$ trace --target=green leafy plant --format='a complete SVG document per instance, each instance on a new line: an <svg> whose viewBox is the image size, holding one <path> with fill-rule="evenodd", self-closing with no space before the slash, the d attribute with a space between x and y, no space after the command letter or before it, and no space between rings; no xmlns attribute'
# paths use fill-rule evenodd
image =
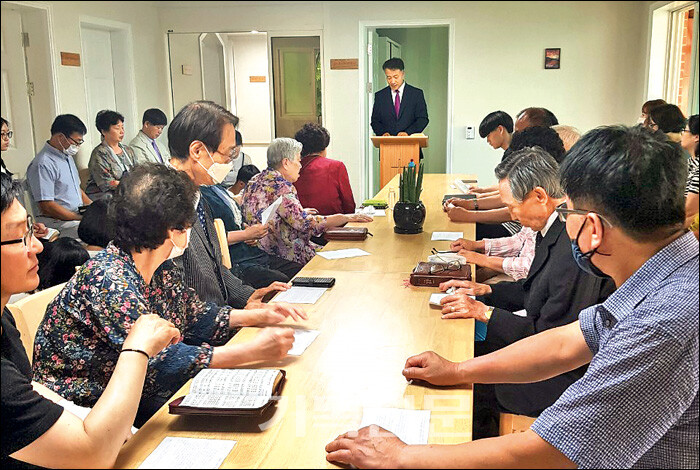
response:
<svg viewBox="0 0 700 470"><path fill-rule="evenodd" d="M416 203L420 202L420 197L422 192L423 172L424 166L422 164L416 173L416 166L404 167L400 176L399 187L399 202Z"/></svg>

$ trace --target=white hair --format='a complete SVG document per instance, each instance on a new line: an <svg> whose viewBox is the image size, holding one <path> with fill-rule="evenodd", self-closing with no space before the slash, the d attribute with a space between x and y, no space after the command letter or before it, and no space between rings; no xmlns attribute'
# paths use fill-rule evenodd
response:
<svg viewBox="0 0 700 470"><path fill-rule="evenodd" d="M278 138L273 140L267 150L267 160L268 168L273 169L278 169L281 165L284 159L293 160L295 156L302 151L303 145L294 139L284 137L282 138Z"/></svg>

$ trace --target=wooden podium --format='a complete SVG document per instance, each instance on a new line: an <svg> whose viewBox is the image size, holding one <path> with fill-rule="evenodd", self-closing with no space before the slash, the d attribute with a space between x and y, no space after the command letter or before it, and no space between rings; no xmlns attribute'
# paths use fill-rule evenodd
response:
<svg viewBox="0 0 700 470"><path fill-rule="evenodd" d="M424 148L428 146L428 136L421 134L415 134L407 136L377 136L371 137L374 146L380 149L380 187L384 187L389 181L413 160L416 165L416 171L420 165L419 156L419 149Z"/></svg>

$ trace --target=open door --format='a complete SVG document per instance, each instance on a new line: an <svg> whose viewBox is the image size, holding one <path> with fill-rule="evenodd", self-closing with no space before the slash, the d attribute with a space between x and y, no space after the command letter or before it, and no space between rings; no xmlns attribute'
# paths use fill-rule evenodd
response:
<svg viewBox="0 0 700 470"><path fill-rule="evenodd" d="M275 137L293 137L298 130L305 124L309 122L322 123L320 61L320 39L317 35L310 37L276 37L271 40L272 47L275 125Z"/></svg>

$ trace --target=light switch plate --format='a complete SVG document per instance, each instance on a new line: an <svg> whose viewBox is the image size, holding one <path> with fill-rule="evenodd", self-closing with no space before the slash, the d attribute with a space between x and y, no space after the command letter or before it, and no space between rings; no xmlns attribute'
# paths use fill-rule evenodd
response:
<svg viewBox="0 0 700 470"><path fill-rule="evenodd" d="M466 126L466 139L472 140L475 139L475 130L474 126Z"/></svg>
<svg viewBox="0 0 700 470"><path fill-rule="evenodd" d="M185 75L189 76L193 75L193 67L190 65L182 65L182 74Z"/></svg>

